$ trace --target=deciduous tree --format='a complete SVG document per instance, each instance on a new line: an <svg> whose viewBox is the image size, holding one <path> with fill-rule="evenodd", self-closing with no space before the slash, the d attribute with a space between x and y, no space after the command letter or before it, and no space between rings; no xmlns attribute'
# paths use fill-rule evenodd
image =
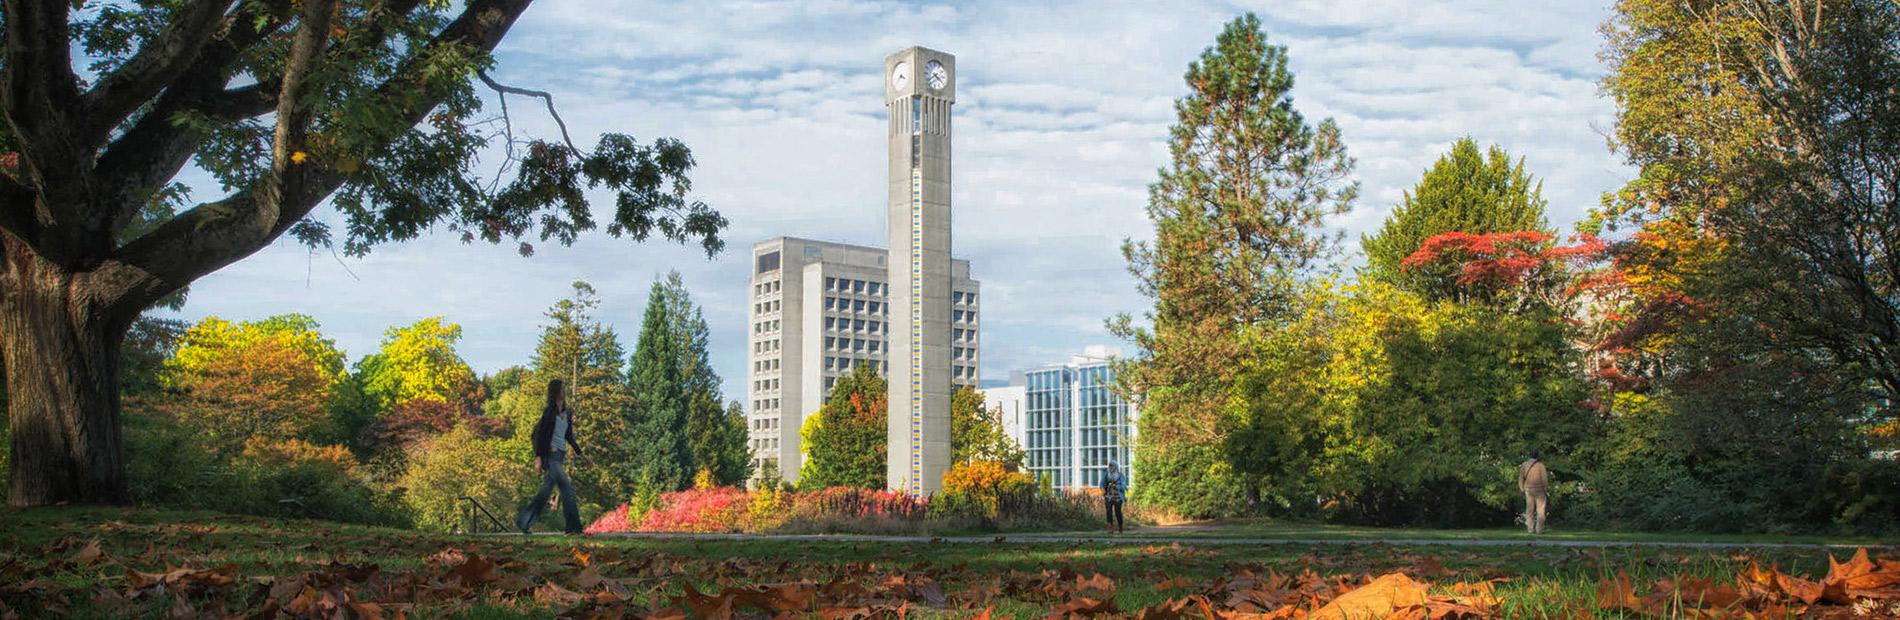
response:
<svg viewBox="0 0 1900 620"><path fill-rule="evenodd" d="M983 395L973 388L964 386L953 390L951 402L952 457L953 463L966 463L981 461L997 463L1012 471L1023 466L1025 452L1003 430L1001 409L984 407Z"/></svg>
<svg viewBox="0 0 1900 620"><path fill-rule="evenodd" d="M5 3L4 88L0 88L0 254L0 349L5 355L13 449L10 504L124 503L128 496L120 443L118 350L128 328L140 313L193 282L289 234L311 246L338 242L356 256L378 243L408 240L440 225L471 241L518 241L528 236L568 243L597 225L586 198L588 188L616 193L609 234L699 241L708 252L719 250L723 217L688 197L691 153L669 138L642 144L623 134L606 134L585 151L568 139L518 142L510 124L483 123L477 81L505 96L543 93L505 86L489 77L490 55L531 0L476 0L455 4L418 1L313 0L289 5L258 0L190 0L85 6L59 1L13 0ZM195 163L230 193L194 205L176 176ZM334 205L334 218L315 212L320 204ZM87 58L84 71L74 68L75 54Z"/></svg>
<svg viewBox="0 0 1900 620"><path fill-rule="evenodd" d="M886 426L887 406L886 381L866 365L860 364L848 375L839 379L819 411L811 416L819 420L804 437L805 464L800 472L799 486L804 489L820 489L837 486L882 489L885 484L888 443Z"/></svg>

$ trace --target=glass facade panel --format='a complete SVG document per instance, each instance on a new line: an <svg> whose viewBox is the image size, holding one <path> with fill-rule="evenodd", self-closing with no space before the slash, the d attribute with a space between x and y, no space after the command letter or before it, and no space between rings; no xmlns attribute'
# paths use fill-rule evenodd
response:
<svg viewBox="0 0 1900 620"><path fill-rule="evenodd" d="M1098 487L1108 462L1113 461L1126 471L1130 464L1131 421L1127 404L1112 391L1113 373L1105 362L1075 366L1053 367L1026 372L1023 417L1027 467L1032 475L1049 480L1055 488Z"/></svg>

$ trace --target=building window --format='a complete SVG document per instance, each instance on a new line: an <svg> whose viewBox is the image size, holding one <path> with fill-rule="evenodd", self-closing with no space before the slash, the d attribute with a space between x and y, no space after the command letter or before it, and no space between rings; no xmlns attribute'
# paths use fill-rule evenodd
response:
<svg viewBox="0 0 1900 620"><path fill-rule="evenodd" d="M853 327L851 328L855 331L861 331L865 329L865 320L861 319L856 319L852 321Z"/></svg>
<svg viewBox="0 0 1900 620"><path fill-rule="evenodd" d="M853 293L861 294L865 292L866 281L854 281L853 286Z"/></svg>
<svg viewBox="0 0 1900 620"><path fill-rule="evenodd" d="M824 281L824 286L826 291L834 290L836 285L836 278L832 277L826 277Z"/></svg>
<svg viewBox="0 0 1900 620"><path fill-rule="evenodd" d="M780 252L776 250L765 254L759 255L757 259L757 268L756 272L760 274L780 270Z"/></svg>
<svg viewBox="0 0 1900 620"><path fill-rule="evenodd" d="M853 312L863 312L865 309L866 302L862 300L858 300L853 302Z"/></svg>

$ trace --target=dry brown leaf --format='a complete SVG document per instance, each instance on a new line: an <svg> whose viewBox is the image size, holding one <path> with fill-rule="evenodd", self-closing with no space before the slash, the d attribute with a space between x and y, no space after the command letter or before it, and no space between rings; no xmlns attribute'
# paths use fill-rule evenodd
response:
<svg viewBox="0 0 1900 620"><path fill-rule="evenodd" d="M1366 618L1384 618L1403 608L1424 605L1428 599L1426 586L1399 572L1381 576L1367 584L1343 594L1312 614L1311 618L1318 620L1356 620Z"/></svg>
<svg viewBox="0 0 1900 620"><path fill-rule="evenodd" d="M1614 610L1640 611L1642 607L1640 600L1635 596L1633 587L1626 572L1620 571L1614 580L1603 580L1598 584L1597 593L1597 604L1600 608Z"/></svg>
<svg viewBox="0 0 1900 620"><path fill-rule="evenodd" d="M82 566L89 565L99 562L102 558L103 554L98 537L93 539L72 555L71 561Z"/></svg>

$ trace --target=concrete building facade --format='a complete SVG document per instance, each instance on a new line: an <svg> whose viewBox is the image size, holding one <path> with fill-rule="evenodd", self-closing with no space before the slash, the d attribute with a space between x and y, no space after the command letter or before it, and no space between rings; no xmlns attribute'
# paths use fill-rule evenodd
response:
<svg viewBox="0 0 1900 620"><path fill-rule="evenodd" d="M902 328L892 325L893 312L887 277L889 254L885 249L780 236L753 245L748 350L749 438L757 472L769 463L787 482L795 482L802 463L798 431L807 415L816 414L836 381L860 365L869 365L890 381L891 335ZM955 259L950 264L952 321L950 384L976 386L980 363L978 348L980 283L970 277L969 262Z"/></svg>
<svg viewBox="0 0 1900 620"><path fill-rule="evenodd" d="M887 232L892 259L887 266L894 325L890 346L887 488L918 494L936 493L950 465L950 394L953 383L953 277L951 271L951 169L952 119L957 73L953 55L917 46L889 55L884 62L887 107L889 111Z"/></svg>

